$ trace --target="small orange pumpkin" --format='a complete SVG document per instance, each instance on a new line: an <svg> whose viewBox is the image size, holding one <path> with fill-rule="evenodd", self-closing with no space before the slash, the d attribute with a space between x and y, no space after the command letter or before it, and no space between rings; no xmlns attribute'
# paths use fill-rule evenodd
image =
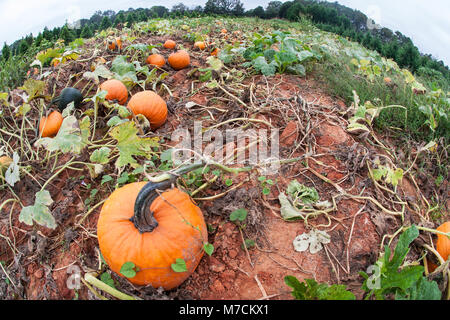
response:
<svg viewBox="0 0 450 320"><path fill-rule="evenodd" d="M149 56L148 56L146 60L147 64L154 65L158 67L162 67L166 64L165 59L162 55L158 54L153 54Z"/></svg>
<svg viewBox="0 0 450 320"><path fill-rule="evenodd" d="M168 39L170 40L166 40L163 46L168 49L174 49L176 45L175 41Z"/></svg>
<svg viewBox="0 0 450 320"><path fill-rule="evenodd" d="M135 276L127 280L137 285L150 285L154 288L162 287L167 291L180 285L192 274L199 263L204 253L203 246L207 239L207 229L201 210L192 201L189 195L175 188L164 192L159 197L155 190L164 190L170 187L170 183L134 182L115 190L103 204L97 224L97 232L100 252L111 269L121 276L120 270L126 262L132 262L137 267ZM171 266L178 259L184 259L187 271L183 272L175 272Z"/></svg>
<svg viewBox="0 0 450 320"><path fill-rule="evenodd" d="M450 239L444 235L438 234L436 244L436 250L441 256L444 260L445 261L447 260L450 254ZM448 221L443 224L439 226L436 230L445 233L450 233L450 221Z"/></svg>
<svg viewBox="0 0 450 320"><path fill-rule="evenodd" d="M61 113L57 111L53 111L47 116L49 117L42 117L40 121L39 128L39 133L40 131L42 137L54 137L58 132L60 128L63 121L63 118Z"/></svg>
<svg viewBox="0 0 450 320"><path fill-rule="evenodd" d="M204 42L202 41L198 41L194 43L194 47L199 49L200 50L204 50L206 46Z"/></svg>
<svg viewBox="0 0 450 320"><path fill-rule="evenodd" d="M217 56L219 52L219 50L220 49L216 48L211 52L211 56Z"/></svg>
<svg viewBox="0 0 450 320"><path fill-rule="evenodd" d="M122 41L120 37L117 37L116 39L116 43L119 50L123 49L122 48Z"/></svg>
<svg viewBox="0 0 450 320"><path fill-rule="evenodd" d="M124 105L128 99L128 91L125 85L120 81L116 79L111 79L104 82L100 85L100 89L108 92L108 93L105 98L108 100L117 100L119 104Z"/></svg>
<svg viewBox="0 0 450 320"><path fill-rule="evenodd" d="M168 60L169 64L171 65L173 69L178 70L180 70L189 66L190 62L190 57L188 53L184 50L180 50L176 52L169 55Z"/></svg>
<svg viewBox="0 0 450 320"><path fill-rule="evenodd" d="M144 115L149 121L152 129L157 129L166 122L168 112L166 103L159 95L154 92L149 90L145 90L137 93L131 97L129 101L127 106L135 115L140 114Z"/></svg>
<svg viewBox="0 0 450 320"><path fill-rule="evenodd" d="M116 42L112 40L108 40L107 46L109 50L114 51L116 48Z"/></svg>

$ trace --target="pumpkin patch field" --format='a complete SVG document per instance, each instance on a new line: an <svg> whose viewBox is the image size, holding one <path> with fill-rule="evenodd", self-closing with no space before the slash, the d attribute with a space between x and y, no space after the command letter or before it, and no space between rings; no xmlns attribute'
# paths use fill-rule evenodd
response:
<svg viewBox="0 0 450 320"><path fill-rule="evenodd" d="M449 185L448 136L436 134L448 127L449 92L430 87L398 64L341 36L319 30L310 25L274 19L204 17L200 18L154 19L118 29L109 28L88 39L79 39L72 44L55 43L55 47L39 53L30 67L39 71L29 73L22 86L0 94L0 299L37 300L50 299L109 300L161 299L226 300L362 300L449 299L450 189ZM57 51L56 63L43 63Z"/></svg>

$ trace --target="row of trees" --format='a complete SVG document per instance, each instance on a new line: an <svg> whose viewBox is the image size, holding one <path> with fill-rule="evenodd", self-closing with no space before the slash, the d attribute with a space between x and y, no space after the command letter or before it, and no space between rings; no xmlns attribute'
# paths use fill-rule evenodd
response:
<svg viewBox="0 0 450 320"><path fill-rule="evenodd" d="M449 69L442 61L438 61L430 55L422 55L410 39L399 32L394 32L386 28L378 28L372 29L368 27L368 17L361 12L341 5L336 2L318 2L314 0L270 1L266 8L259 6L246 12L243 4L240 0L208 0L204 6L188 7L182 3L174 5L170 10L163 6L154 6L150 8L143 8L123 10L116 13L112 10L104 11L97 11L91 18L80 20L76 27L70 28L67 24L62 27L57 27L50 30L46 28L34 38L32 34L17 41L10 46L4 44L1 55L3 60L8 60L11 55L24 54L34 44L38 47L44 39L50 43L62 38L67 43L79 37L86 38L92 37L95 32L114 26L149 20L147 19L162 17L166 18L183 16L196 17L206 15L219 15L252 16L264 19L280 18L296 21L304 17L310 20L318 27L329 32L333 32L358 42L371 49L376 50L384 56L395 60L400 66L409 68L415 72L441 73L446 79L450 79Z"/></svg>

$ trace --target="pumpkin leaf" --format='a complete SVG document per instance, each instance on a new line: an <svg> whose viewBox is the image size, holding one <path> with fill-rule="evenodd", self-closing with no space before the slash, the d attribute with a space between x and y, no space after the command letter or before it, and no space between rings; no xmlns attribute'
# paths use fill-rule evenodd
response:
<svg viewBox="0 0 450 320"><path fill-rule="evenodd" d="M36 96L41 95L43 94L45 87L45 83L46 82L37 80L31 79L27 79L22 87L18 88L21 89L25 91L28 95L27 101L29 101L36 97Z"/></svg>
<svg viewBox="0 0 450 320"><path fill-rule="evenodd" d="M295 299L300 300L354 300L356 299L355 295L351 292L347 290L345 285L329 285L325 283L319 284L313 279L305 279L305 282L300 282L296 277L292 276L286 276L284 280L286 284L294 290L291 293Z"/></svg>
<svg viewBox="0 0 450 320"><path fill-rule="evenodd" d="M101 147L100 149L96 149L91 155L90 157L90 161L96 163L101 164L105 164L109 162L109 155L111 151L111 149L107 147Z"/></svg>
<svg viewBox="0 0 450 320"><path fill-rule="evenodd" d="M238 220L242 222L246 219L248 213L246 209L241 209L243 208L233 211L230 215L230 221L234 222L234 221Z"/></svg>
<svg viewBox="0 0 450 320"><path fill-rule="evenodd" d="M56 224L55 220L50 211L48 207L53 203L50 194L47 190L43 190L36 193L35 198L35 202L33 206L23 207L20 213L19 217L19 221L31 226L33 224L33 220L40 225L45 226L52 229L56 228Z"/></svg>
<svg viewBox="0 0 450 320"><path fill-rule="evenodd" d="M14 186L16 182L20 180L20 169L18 164L20 159L18 154L16 153L18 152L14 152L13 157L13 161L9 166L5 173L5 180L9 185Z"/></svg>
<svg viewBox="0 0 450 320"><path fill-rule="evenodd" d="M136 276L137 272L139 271L135 264L132 262L125 262L122 266L119 272L124 276L128 278L132 278Z"/></svg>
<svg viewBox="0 0 450 320"><path fill-rule="evenodd" d="M177 258L175 263L171 264L171 267L173 271L179 273L188 271L187 270L187 268L185 260L180 258Z"/></svg>
<svg viewBox="0 0 450 320"><path fill-rule="evenodd" d="M138 130L135 126L135 123L130 120L115 127L111 130L110 135L113 139L117 140L117 148L119 152L119 157L115 164L117 168L125 166L129 164L137 164L137 162L134 158L134 156L147 156L153 153L152 148L159 146L158 142L158 138L141 138L137 136Z"/></svg>

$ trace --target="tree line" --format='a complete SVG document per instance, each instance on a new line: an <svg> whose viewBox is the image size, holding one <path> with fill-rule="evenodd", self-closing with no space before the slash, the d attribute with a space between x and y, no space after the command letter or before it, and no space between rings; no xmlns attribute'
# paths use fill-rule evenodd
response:
<svg viewBox="0 0 450 320"><path fill-rule="evenodd" d="M67 44L77 38L90 38L97 32L112 27L119 27L125 24L131 25L136 22L146 21L153 18L199 17L207 15L225 15L257 17L263 19L270 19L277 18L298 21L305 18L311 21L314 25L323 30L341 35L359 43L366 47L377 51L382 55L395 61L403 68L407 68L424 76L437 77L444 77L448 82L450 78L450 70L442 61L438 61L429 54L421 54L410 38L399 32L394 32L387 28L369 28L368 17L361 12L341 5L336 2L319 2L315 0L271 1L265 8L261 6L245 11L243 3L239 0L208 0L204 6L189 7L180 2L169 9L164 6L154 6L150 8L143 8L122 10L117 13L111 10L95 12L89 19L82 19L72 27L67 24L61 27L56 27L49 31L47 27L35 37L31 34L8 46L5 42L1 52L1 60L6 61L13 55L25 54L31 46L39 47L46 41L49 45L62 38Z"/></svg>

